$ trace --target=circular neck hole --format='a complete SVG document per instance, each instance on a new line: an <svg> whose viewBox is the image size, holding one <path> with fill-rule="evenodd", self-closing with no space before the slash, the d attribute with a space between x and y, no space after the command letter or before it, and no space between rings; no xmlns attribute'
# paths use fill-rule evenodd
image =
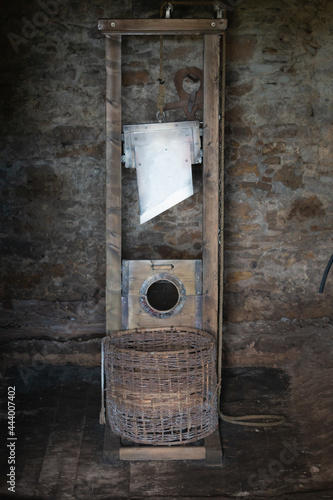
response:
<svg viewBox="0 0 333 500"><path fill-rule="evenodd" d="M150 306L157 311L163 312L168 311L172 309L178 304L179 300L179 292L177 287L170 281L161 279L154 282L150 285L147 291L146 297L148 302Z"/></svg>

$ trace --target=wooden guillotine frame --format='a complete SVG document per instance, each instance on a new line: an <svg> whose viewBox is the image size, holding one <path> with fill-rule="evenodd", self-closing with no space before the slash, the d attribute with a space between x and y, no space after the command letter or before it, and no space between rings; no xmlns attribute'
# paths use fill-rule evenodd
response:
<svg viewBox="0 0 333 500"><path fill-rule="evenodd" d="M221 110L221 82L224 77L221 71L221 42L225 48L226 19L100 19L98 28L105 35L106 51L106 241L107 257L106 280L106 323L107 335L122 329L122 253L121 230L121 203L122 189L121 166L122 144L121 95L121 42L123 36L140 35L202 35L203 39L203 196L202 212L203 222L202 245L202 329L210 333L217 339L219 327L219 242L220 212L218 207L223 205L220 174L221 156L221 135L223 139L223 114ZM110 459L137 460L174 459L206 459L207 463L220 464L222 456L218 431L205 440L204 446L140 447L121 449L118 438L111 433L107 425L104 450Z"/></svg>

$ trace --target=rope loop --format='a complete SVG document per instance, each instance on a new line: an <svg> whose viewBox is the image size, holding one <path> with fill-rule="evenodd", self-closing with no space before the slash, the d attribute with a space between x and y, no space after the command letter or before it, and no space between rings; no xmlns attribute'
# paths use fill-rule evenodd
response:
<svg viewBox="0 0 333 500"><path fill-rule="evenodd" d="M159 77L157 81L159 82L159 88L157 100L157 107L158 111L156 116L159 123L160 123L164 122L165 116L164 110L165 90L165 81L163 75L163 37L164 36L160 35L160 58Z"/></svg>
<svg viewBox="0 0 333 500"><path fill-rule="evenodd" d="M165 112L161 112L159 109L156 114L156 118L159 123L164 123L165 119Z"/></svg>
<svg viewBox="0 0 333 500"><path fill-rule="evenodd" d="M222 420L229 423L237 425L255 427L271 427L281 425L286 423L286 418L282 415L272 415L274 414L266 415L255 415L233 416L227 416L220 412L219 415Z"/></svg>

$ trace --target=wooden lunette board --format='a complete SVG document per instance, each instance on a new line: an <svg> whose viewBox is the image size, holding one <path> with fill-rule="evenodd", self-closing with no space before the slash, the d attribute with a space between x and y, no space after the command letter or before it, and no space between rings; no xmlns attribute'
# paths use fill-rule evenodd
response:
<svg viewBox="0 0 333 500"><path fill-rule="evenodd" d="M202 260L130 260L128 261L123 261L122 270L122 328L125 329L156 327L175 326L188 326L198 328L202 328ZM169 318L166 314L161 317L151 315L142 307L140 299L145 296L142 292L142 285L149 280L153 281L171 276L179 280L184 287L186 294L183 307L174 315Z"/></svg>

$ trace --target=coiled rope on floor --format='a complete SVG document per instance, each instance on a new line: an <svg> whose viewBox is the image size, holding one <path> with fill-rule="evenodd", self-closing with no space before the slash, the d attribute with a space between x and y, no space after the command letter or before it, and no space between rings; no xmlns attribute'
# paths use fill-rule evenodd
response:
<svg viewBox="0 0 333 500"><path fill-rule="evenodd" d="M282 415L247 415L236 417L232 416L228 416L224 414L219 410L219 416L222 420L232 424L244 426L257 427L271 427L281 425L286 423L286 418ZM264 423L260 420L265 420Z"/></svg>

